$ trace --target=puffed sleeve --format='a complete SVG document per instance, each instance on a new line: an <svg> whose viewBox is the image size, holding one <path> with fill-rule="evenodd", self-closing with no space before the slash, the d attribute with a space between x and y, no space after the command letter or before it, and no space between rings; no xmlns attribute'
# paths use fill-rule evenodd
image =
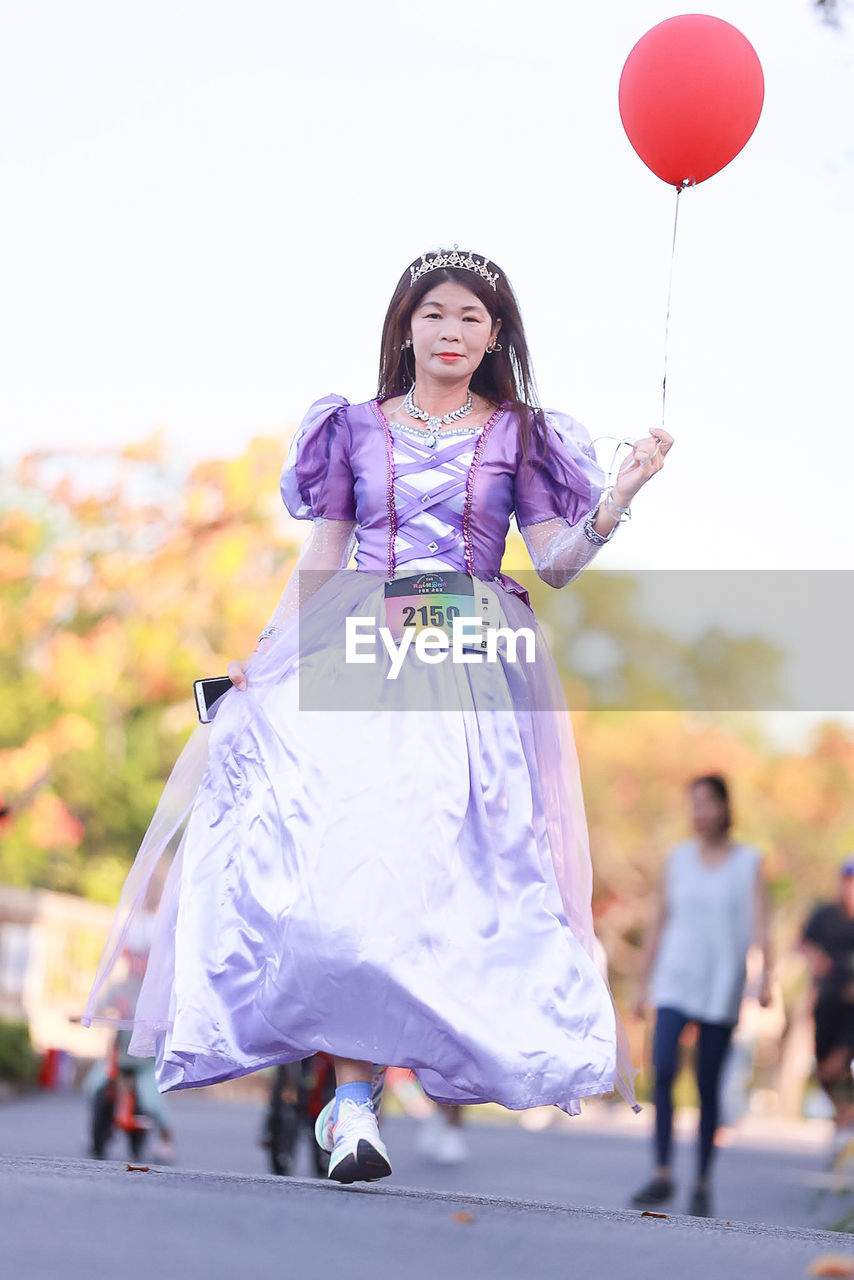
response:
<svg viewBox="0 0 854 1280"><path fill-rule="evenodd" d="M294 435L281 474L280 489L283 501L290 514L297 519L321 518L336 520L354 520L356 516L353 474L349 462L349 428L346 415L347 399L331 394L312 404Z"/></svg>
<svg viewBox="0 0 854 1280"><path fill-rule="evenodd" d="M518 527L535 524L559 516L574 525L598 505L605 483L605 475L597 461L589 433L584 426L570 416L551 410L545 410L547 452L521 460L514 478L514 505Z"/></svg>
<svg viewBox="0 0 854 1280"><path fill-rule="evenodd" d="M560 588L577 578L598 553L601 546L612 538L618 526L605 538L587 531L585 517L596 509L602 496L605 476L597 461L589 434L583 426L570 416L545 410L548 452L521 462L514 479L516 520L538 576L552 587Z"/></svg>

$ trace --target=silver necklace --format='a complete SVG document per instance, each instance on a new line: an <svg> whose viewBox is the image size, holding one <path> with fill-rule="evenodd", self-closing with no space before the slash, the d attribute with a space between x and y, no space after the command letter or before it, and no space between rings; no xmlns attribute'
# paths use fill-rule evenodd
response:
<svg viewBox="0 0 854 1280"><path fill-rule="evenodd" d="M471 413L473 406L471 391L468 392L466 404L441 416L432 415L415 405L413 399L414 383L406 396L403 407L409 416L422 420L426 423L429 433L424 442L431 447L435 446L443 424L448 425Z"/></svg>

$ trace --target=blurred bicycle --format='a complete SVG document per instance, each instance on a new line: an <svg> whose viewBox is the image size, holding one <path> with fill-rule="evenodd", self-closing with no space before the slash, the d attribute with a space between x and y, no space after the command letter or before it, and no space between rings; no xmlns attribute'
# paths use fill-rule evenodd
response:
<svg viewBox="0 0 854 1280"><path fill-rule="evenodd" d="M271 1172L279 1176L291 1176L301 1133L307 1135L315 1176L325 1177L328 1171L329 1153L318 1146L314 1139L314 1128L317 1117L336 1092L332 1058L323 1052L303 1060L276 1066L260 1144L268 1149Z"/></svg>
<svg viewBox="0 0 854 1280"><path fill-rule="evenodd" d="M103 1080L94 1075L87 1090L90 1104L90 1154L93 1159L104 1160L115 1131L125 1132L131 1160L142 1161L150 1132L156 1127L153 1119L145 1110L141 1102L138 1086L138 1068L148 1060L130 1058L126 1051L132 1034L128 1031L118 1031L104 1064L95 1064L103 1069Z"/></svg>

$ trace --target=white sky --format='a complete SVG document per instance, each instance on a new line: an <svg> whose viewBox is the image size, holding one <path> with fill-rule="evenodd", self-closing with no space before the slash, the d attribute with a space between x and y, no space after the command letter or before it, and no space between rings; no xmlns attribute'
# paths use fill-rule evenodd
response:
<svg viewBox="0 0 854 1280"><path fill-rule="evenodd" d="M7 7L0 52L4 245L2 276L0 413L5 457L31 446L133 438L162 426L175 448L194 454L239 451L255 433L288 432L312 400L333 389L356 401L373 394L382 314L398 274L416 252L445 239L496 257L520 294L544 402L582 419L593 433L643 434L658 421L667 269L674 192L646 169L627 143L617 112L617 84L624 59L640 35L675 9L642 0L514 4L501 0L335 3L33 0ZM712 9L741 28L758 50L766 76L765 111L752 141L729 168L683 196L673 302L667 425L678 440L667 466L636 503L634 523L611 562L661 566L850 567L849 502L842 480L852 464L850 393L854 326L851 217L854 212L854 38L825 28L805 0L742 0Z"/></svg>
<svg viewBox="0 0 854 1280"><path fill-rule="evenodd" d="M162 428L177 455L240 452L255 433L289 433L311 401L331 390L357 401L374 394L381 320L396 278L411 258L433 244L455 241L497 260L520 296L544 404L573 413L595 434L642 435L659 422L666 284L675 192L646 170L623 134L617 107L618 77L630 48L647 29L680 9L644 0L528 0L289 3L285 0L35 0L7 2L0 41L0 150L4 225L0 299L0 454L6 461L30 447L128 440ZM728 169L682 196L671 327L667 426L678 440L665 469L635 501L633 522L609 548L609 568L852 568L850 508L854 262L854 17L842 35L821 24L807 0L737 0L707 9L737 25L757 48L767 80L764 114L748 146Z"/></svg>

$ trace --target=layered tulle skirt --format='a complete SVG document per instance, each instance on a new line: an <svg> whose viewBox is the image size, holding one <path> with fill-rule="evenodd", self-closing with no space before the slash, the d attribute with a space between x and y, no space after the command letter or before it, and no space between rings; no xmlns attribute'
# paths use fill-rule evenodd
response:
<svg viewBox="0 0 854 1280"><path fill-rule="evenodd" d="M597 957L590 910L591 870L578 766L566 703L544 636L526 603L495 582L474 581L496 595L502 625L534 631L535 660L426 664L409 654L396 680L388 679L388 661L354 671L343 662L343 620L350 615L385 623L382 577L341 569L310 597L267 652L252 660L247 691L232 690L220 701L214 723L196 730L174 770L126 885L84 1020L99 1021L97 1000L126 941L150 905L153 879L163 882L145 978L135 1013L131 1053L155 1056L161 1091L207 1084L322 1051L341 1056L413 1069L430 1097L450 1104L496 1101L514 1109L553 1103L573 1113L581 1097L618 1090L635 1104L625 1036Z"/></svg>

